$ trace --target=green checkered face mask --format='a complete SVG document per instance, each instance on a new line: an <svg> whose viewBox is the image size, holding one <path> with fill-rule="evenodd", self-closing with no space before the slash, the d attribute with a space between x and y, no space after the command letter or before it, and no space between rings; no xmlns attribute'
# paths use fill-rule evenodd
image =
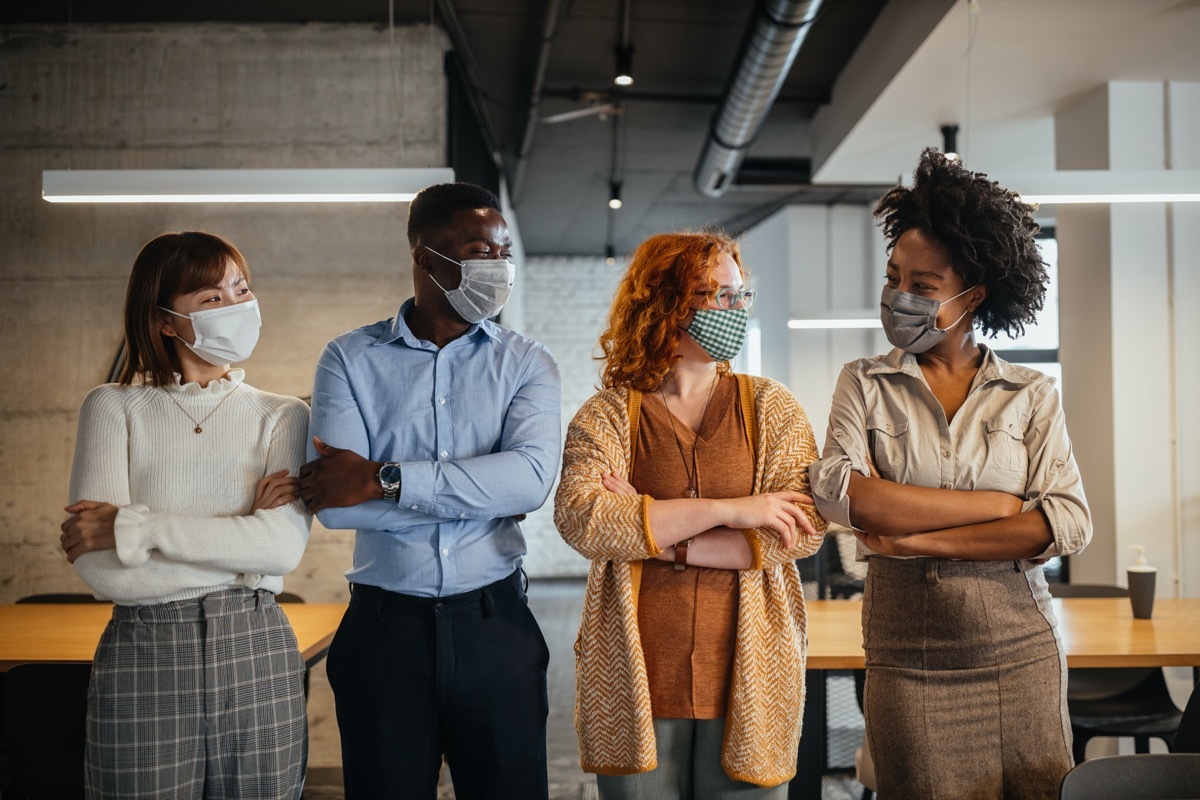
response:
<svg viewBox="0 0 1200 800"><path fill-rule="evenodd" d="M749 312L747 308L733 309L705 309L697 310L692 323L685 332L718 363L729 361L739 353L745 341Z"/></svg>

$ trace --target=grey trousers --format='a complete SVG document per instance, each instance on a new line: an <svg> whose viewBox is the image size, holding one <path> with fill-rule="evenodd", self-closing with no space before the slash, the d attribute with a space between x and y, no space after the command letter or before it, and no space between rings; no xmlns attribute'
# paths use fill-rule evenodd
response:
<svg viewBox="0 0 1200 800"><path fill-rule="evenodd" d="M870 557L864 602L863 627L866 658L865 717L880 800L1002 800L1056 800L1062 778L1072 768L1071 731L1066 705L1067 671L1042 567L1027 561L988 562Z"/></svg>
<svg viewBox="0 0 1200 800"><path fill-rule="evenodd" d="M137 607L117 607L96 651L89 690L85 768L86 796L94 800L113 799L199 800L203 798L298 800L302 789L307 751L307 725L303 687L304 664L289 624L270 592L231 589L192 600Z"/></svg>
<svg viewBox="0 0 1200 800"><path fill-rule="evenodd" d="M655 718L653 722L657 746L658 767L650 772L620 776L596 776L601 800L786 800L788 793L788 783L766 788L733 780L726 775L720 763L725 727L725 719L703 720Z"/></svg>

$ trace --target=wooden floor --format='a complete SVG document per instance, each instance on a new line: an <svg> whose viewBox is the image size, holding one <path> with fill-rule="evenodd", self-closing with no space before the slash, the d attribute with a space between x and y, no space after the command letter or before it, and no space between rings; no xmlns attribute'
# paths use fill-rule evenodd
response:
<svg viewBox="0 0 1200 800"><path fill-rule="evenodd" d="M584 581L576 580L532 580L529 591L530 606L546 638L550 653L548 688L550 710L547 728L549 795L551 800L590 800L597 797L594 776L583 772L580 768L573 718L574 696L574 664L573 647L582 608ZM343 800L340 770L335 768L310 768L304 795L305 800ZM823 783L823 800L858 800L862 794L861 786L848 777L828 776ZM455 796L447 772L444 768L437 800L452 800Z"/></svg>

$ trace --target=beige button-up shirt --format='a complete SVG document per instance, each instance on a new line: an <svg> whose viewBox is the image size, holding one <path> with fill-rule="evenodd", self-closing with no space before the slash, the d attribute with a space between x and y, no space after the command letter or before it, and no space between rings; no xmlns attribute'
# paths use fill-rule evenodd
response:
<svg viewBox="0 0 1200 800"><path fill-rule="evenodd" d="M1055 540L1039 557L1079 553L1091 539L1092 524L1080 476L1066 428L1065 419L1053 379L1037 371L1005 362L984 345L984 358L961 408L949 423L913 355L896 348L886 355L855 360L844 365L835 390L823 457L808 468L816 508L825 519L851 528L848 489L851 469L869 475L867 460L871 458L882 478L904 484L965 490L993 490L1024 498L1023 510L1041 508L1048 520ZM859 542L858 559L876 554Z"/></svg>

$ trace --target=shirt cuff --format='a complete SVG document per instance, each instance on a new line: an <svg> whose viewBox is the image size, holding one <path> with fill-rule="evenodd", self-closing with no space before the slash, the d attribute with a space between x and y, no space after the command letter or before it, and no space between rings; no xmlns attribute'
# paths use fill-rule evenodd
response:
<svg viewBox="0 0 1200 800"><path fill-rule="evenodd" d="M132 504L120 508L114 521L114 534L118 559L127 567L138 567L149 561L151 545L150 527L149 523L151 514L149 506Z"/></svg>
<svg viewBox="0 0 1200 800"><path fill-rule="evenodd" d="M431 514L429 500L434 496L435 472L433 462L404 462L400 464L401 470L401 485L397 503L401 506Z"/></svg>

